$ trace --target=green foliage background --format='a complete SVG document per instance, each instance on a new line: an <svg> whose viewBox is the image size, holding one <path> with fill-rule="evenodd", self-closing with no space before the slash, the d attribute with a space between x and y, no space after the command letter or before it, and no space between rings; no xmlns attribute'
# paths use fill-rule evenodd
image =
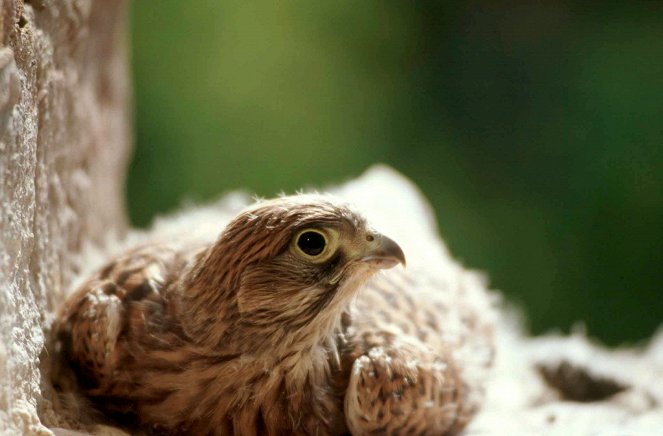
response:
<svg viewBox="0 0 663 436"><path fill-rule="evenodd" d="M568 327L582 319L591 334L611 344L649 337L663 320L663 2L648 1L587 3L556 1L536 3L401 1L236 2L133 1L133 58L135 86L137 145L127 188L132 221L143 227L157 213L173 209L186 198L203 201L240 187L267 196L308 186L322 186L356 176L374 162L386 162L416 181L437 210L441 232L455 255L468 265L488 272L493 286L526 308L533 332Z"/></svg>

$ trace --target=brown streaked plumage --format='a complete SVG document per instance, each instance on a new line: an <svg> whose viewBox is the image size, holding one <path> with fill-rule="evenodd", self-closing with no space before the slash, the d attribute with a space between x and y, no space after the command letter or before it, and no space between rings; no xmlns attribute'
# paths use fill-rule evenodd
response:
<svg viewBox="0 0 663 436"><path fill-rule="evenodd" d="M261 202L236 216L213 244L188 246L157 243L138 247L105 265L67 300L54 326L60 369L54 372L54 384L62 390L77 389L89 399L93 407L120 425L159 434L279 435L286 434L440 434L457 432L465 426L480 404L481 388L474 373L490 366L492 351L489 328L470 307L449 308L448 299L435 297L446 292L433 281L415 279L417 271L394 269L378 276L374 273L406 261L398 244L372 229L360 215L347 206L321 196L300 195ZM486 357L466 371L458 361L459 340L472 344ZM460 331L444 332L448 326Z"/></svg>

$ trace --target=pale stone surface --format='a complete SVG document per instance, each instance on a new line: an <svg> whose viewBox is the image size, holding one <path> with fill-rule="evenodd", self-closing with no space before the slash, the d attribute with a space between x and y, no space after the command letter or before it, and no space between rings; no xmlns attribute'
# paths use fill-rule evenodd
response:
<svg viewBox="0 0 663 436"><path fill-rule="evenodd" d="M47 388L40 375L40 355L43 349L47 316L59 304L76 271L73 254L80 250L84 242L97 240L108 231L124 232L126 224L122 189L130 142L129 90L127 68L127 28L126 6L123 0L0 0L0 428L0 434L49 434L37 415L43 409L42 390Z"/></svg>

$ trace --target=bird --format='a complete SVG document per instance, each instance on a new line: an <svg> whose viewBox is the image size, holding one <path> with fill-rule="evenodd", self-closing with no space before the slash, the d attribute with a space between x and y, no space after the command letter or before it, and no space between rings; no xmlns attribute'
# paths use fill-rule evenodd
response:
<svg viewBox="0 0 663 436"><path fill-rule="evenodd" d="M463 430L481 407L484 380L493 362L494 346L486 296L472 288L475 276L462 273L449 282L439 278L439 270L406 266L406 255L398 243L375 229L357 208L334 196L319 194L299 194L258 201L242 210L223 227L215 240L188 239L186 230L173 239L146 241L111 259L85 280L63 303L52 328L55 353L52 383L59 392L76 391L101 420L144 434L280 435L455 434Z"/></svg>

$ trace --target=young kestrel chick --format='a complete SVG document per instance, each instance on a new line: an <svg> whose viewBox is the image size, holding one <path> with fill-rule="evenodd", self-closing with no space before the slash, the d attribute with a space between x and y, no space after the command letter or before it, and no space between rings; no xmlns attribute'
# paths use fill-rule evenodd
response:
<svg viewBox="0 0 663 436"><path fill-rule="evenodd" d="M216 241L207 245L158 242L138 247L105 265L67 300L54 327L60 369L54 372L54 384L62 390L75 389L86 396L94 408L122 426L160 434L277 435L296 434L441 434L458 432L466 425L481 403L480 373L490 365L492 350L487 329L471 309L450 307L447 286L397 267L376 276L377 272L405 263L405 255L397 243L376 231L354 210L327 197L302 195L261 202L243 211L226 226ZM484 353L465 369L458 356L468 352Z"/></svg>

